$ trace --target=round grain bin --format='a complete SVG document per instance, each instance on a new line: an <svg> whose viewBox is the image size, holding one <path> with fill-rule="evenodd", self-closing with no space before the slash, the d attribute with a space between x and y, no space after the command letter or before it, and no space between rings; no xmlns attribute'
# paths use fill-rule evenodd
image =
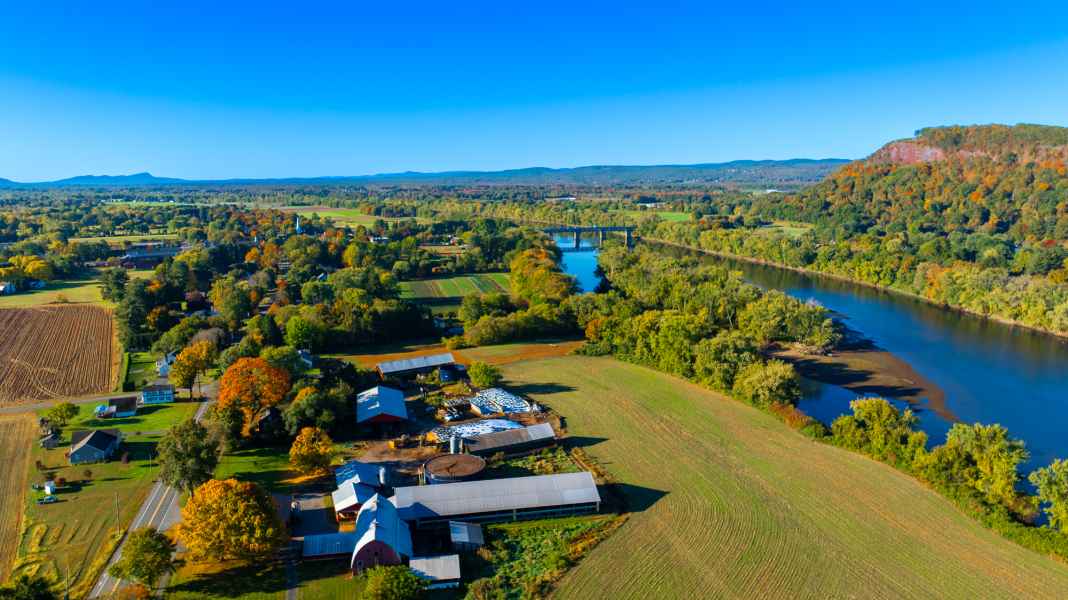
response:
<svg viewBox="0 0 1068 600"><path fill-rule="evenodd" d="M470 480L478 477L486 467L486 461L480 457L468 454L443 454L432 458L425 462L423 466L426 482L430 484L450 483Z"/></svg>

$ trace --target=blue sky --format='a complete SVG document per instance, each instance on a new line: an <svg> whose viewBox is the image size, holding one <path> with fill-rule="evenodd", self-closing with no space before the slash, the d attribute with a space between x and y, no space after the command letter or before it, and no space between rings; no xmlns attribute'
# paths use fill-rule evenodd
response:
<svg viewBox="0 0 1068 600"><path fill-rule="evenodd" d="M26 2L0 9L0 176L27 182L84 174L152 172L158 175L198 178L350 175L407 170L496 169L517 167L716 162L740 158L859 157L922 126L953 123L1030 122L1068 125L1068 2L977 3L823 3L531 2L512 7L502 3L235 3L156 3Z"/></svg>

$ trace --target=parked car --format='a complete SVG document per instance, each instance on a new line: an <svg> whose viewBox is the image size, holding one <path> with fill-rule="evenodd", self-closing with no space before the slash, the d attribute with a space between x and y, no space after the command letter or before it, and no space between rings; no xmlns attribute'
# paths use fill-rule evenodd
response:
<svg viewBox="0 0 1068 600"><path fill-rule="evenodd" d="M58 497L49 495L43 498L37 500L37 504L40 505L49 504L58 502Z"/></svg>

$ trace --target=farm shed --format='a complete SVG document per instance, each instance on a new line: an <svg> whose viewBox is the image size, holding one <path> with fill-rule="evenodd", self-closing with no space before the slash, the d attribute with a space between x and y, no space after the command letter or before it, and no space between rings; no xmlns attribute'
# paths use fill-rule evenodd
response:
<svg viewBox="0 0 1068 600"><path fill-rule="evenodd" d="M526 400L499 388L491 388L481 391L468 399L472 410L475 414L482 416L497 414L522 413L533 412L534 408L533 404Z"/></svg>
<svg viewBox="0 0 1068 600"><path fill-rule="evenodd" d="M600 497L592 475L588 472L570 473L464 482L441 485L399 487L394 490L393 501L401 518L418 526L441 524L453 520L489 522L553 517L598 512L600 508Z"/></svg>
<svg viewBox="0 0 1068 600"><path fill-rule="evenodd" d="M0 282L0 295L9 295L13 294L17 291L14 283L8 282Z"/></svg>
<svg viewBox="0 0 1068 600"><path fill-rule="evenodd" d="M549 422L521 428L478 435L463 439L466 450L472 454L485 457L501 452L508 454L520 453L539 448L549 446L555 443L555 434Z"/></svg>
<svg viewBox="0 0 1068 600"><path fill-rule="evenodd" d="M478 477L486 467L486 461L480 457L468 454L441 454L426 461L423 465L423 471L427 484L442 484L470 480Z"/></svg>
<svg viewBox="0 0 1068 600"><path fill-rule="evenodd" d="M307 559L326 558L345 556L351 556L359 539L358 535L354 532L341 532L335 533L309 535L304 537L302 548L302 557Z"/></svg>
<svg viewBox="0 0 1068 600"><path fill-rule="evenodd" d="M427 437L429 441L442 442L447 442L453 437L465 438L498 431L523 428L523 426L517 422L505 419L487 419L448 426L439 426L428 432Z"/></svg>
<svg viewBox="0 0 1068 600"><path fill-rule="evenodd" d="M455 550L460 551L473 551L484 545L484 538L481 526L476 523L470 523L459 521L449 521L450 540Z"/></svg>
<svg viewBox="0 0 1068 600"><path fill-rule="evenodd" d="M174 401L174 386L169 384L153 384L142 389L140 397L140 405L162 404L169 403Z"/></svg>
<svg viewBox="0 0 1068 600"><path fill-rule="evenodd" d="M122 418L136 416L139 398L135 396L122 397L109 399L107 404L97 406L95 410L96 417L101 418Z"/></svg>
<svg viewBox="0 0 1068 600"><path fill-rule="evenodd" d="M439 368L455 364L455 360L451 352L439 354L384 362L378 363L376 367L381 377L408 377L420 374L429 373Z"/></svg>
<svg viewBox="0 0 1068 600"><path fill-rule="evenodd" d="M335 482L339 486L346 482L351 481L374 487L383 487L387 484L388 478L388 472L386 467L357 460L351 460L335 468Z"/></svg>
<svg viewBox="0 0 1068 600"><path fill-rule="evenodd" d="M428 581L427 589L432 590L436 589L459 588L461 576L459 555L448 555L412 558L409 563L409 567L416 576Z"/></svg>
<svg viewBox="0 0 1068 600"><path fill-rule="evenodd" d="M69 460L71 464L79 464L101 462L107 461L113 454L121 441L121 435L117 429L109 429L105 430L77 430L72 433L71 449L69 453Z"/></svg>
<svg viewBox="0 0 1068 600"><path fill-rule="evenodd" d="M384 386L377 386L359 393L356 402L357 423L384 423L402 421L408 418L403 391Z"/></svg>
<svg viewBox="0 0 1068 600"><path fill-rule="evenodd" d="M363 504L377 493L383 490L387 482L387 471L385 467L362 462L357 460L351 460L335 469L335 480L338 488L332 493L335 516L338 521L354 519Z"/></svg>
<svg viewBox="0 0 1068 600"><path fill-rule="evenodd" d="M388 499L376 494L360 508L356 521L355 532L358 538L351 557L350 566L355 575L368 568L379 565L397 565L402 563L404 559L412 557L412 543L410 531L407 524L400 517L395 505Z"/></svg>

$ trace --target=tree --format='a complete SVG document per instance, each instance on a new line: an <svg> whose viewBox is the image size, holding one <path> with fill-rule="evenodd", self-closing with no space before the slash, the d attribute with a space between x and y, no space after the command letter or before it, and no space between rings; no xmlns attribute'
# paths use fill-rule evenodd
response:
<svg viewBox="0 0 1068 600"><path fill-rule="evenodd" d="M323 391L309 385L299 390L294 399L284 410L283 415L287 431L295 437L304 427L313 426L330 432L346 418L353 415L352 388L348 383L340 382L331 389Z"/></svg>
<svg viewBox="0 0 1068 600"><path fill-rule="evenodd" d="M732 389L736 397L753 405L766 408L775 403L795 405L801 396L800 384L791 364L773 358L765 364L754 363L742 369L738 374Z"/></svg>
<svg viewBox="0 0 1068 600"><path fill-rule="evenodd" d="M232 329L236 329L240 323L247 318L253 307L251 292L248 285L243 281L239 281L231 276L214 280L209 296L213 305L220 315Z"/></svg>
<svg viewBox="0 0 1068 600"><path fill-rule="evenodd" d="M426 589L427 582L413 573L407 566L375 566L364 572L365 584L360 598L371 600L413 600L421 597Z"/></svg>
<svg viewBox="0 0 1068 600"><path fill-rule="evenodd" d="M1009 507L1013 506L1017 497L1016 486L1018 479L1018 466L1030 457L1022 441L1009 438L1007 430L1002 425L965 424L957 423L948 431L945 445L937 449L948 453L959 452L971 467L974 474L965 483L983 493L987 501Z"/></svg>
<svg viewBox="0 0 1068 600"><path fill-rule="evenodd" d="M20 575L10 584L0 588L0 600L58 600L59 596L52 589L52 582L41 576Z"/></svg>
<svg viewBox="0 0 1068 600"><path fill-rule="evenodd" d="M47 411L45 416L49 421L59 427L64 427L71 420L78 416L79 410L75 404L68 402L64 402L54 406Z"/></svg>
<svg viewBox="0 0 1068 600"><path fill-rule="evenodd" d="M300 316L294 316L287 321L285 328L285 340L288 345L295 348L315 350L319 347L325 333L323 326L319 323Z"/></svg>
<svg viewBox="0 0 1068 600"><path fill-rule="evenodd" d="M118 303L123 299L125 288L129 280L127 271L123 267L104 269L101 278L102 285L101 292L102 297L106 300Z"/></svg>
<svg viewBox="0 0 1068 600"><path fill-rule="evenodd" d="M468 374L472 382L476 387L483 388L488 388L493 387L499 384L502 378L499 369L486 363L479 361L475 361L468 367Z"/></svg>
<svg viewBox="0 0 1068 600"><path fill-rule="evenodd" d="M239 559L246 560L271 557L285 542L287 535L270 495L254 483L228 480L210 480L196 489L182 509L182 520L177 529L179 539L196 559L216 560Z"/></svg>
<svg viewBox="0 0 1068 600"><path fill-rule="evenodd" d="M289 452L290 462L298 472L306 475L324 471L329 468L334 455L333 441L323 430L313 427L304 427L294 441Z"/></svg>
<svg viewBox="0 0 1068 600"><path fill-rule="evenodd" d="M188 388L190 397L192 400L192 387L197 384L201 375L211 367L217 357L216 346L212 342L206 341L193 343L180 352L171 368L170 379L175 386Z"/></svg>
<svg viewBox="0 0 1068 600"><path fill-rule="evenodd" d="M174 487L187 492L191 491L211 478L218 463L220 448L219 440L209 434L207 428L191 418L171 427L160 441L157 448L161 480Z"/></svg>
<svg viewBox="0 0 1068 600"><path fill-rule="evenodd" d="M1063 531L1068 531L1068 461L1056 459L1049 466L1038 469L1029 475L1029 480L1037 489L1039 499L1048 505L1043 509L1049 518L1050 526Z"/></svg>
<svg viewBox="0 0 1068 600"><path fill-rule="evenodd" d="M280 404L288 392L291 384L289 374L285 371L274 367L261 358L241 358L227 369L220 380L218 404L223 407L233 406L239 408L244 416L244 429L246 433L256 415L263 409Z"/></svg>
<svg viewBox="0 0 1068 600"><path fill-rule="evenodd" d="M729 391L734 384L737 373L746 367L759 361L759 356L753 341L737 330L722 331L713 338L701 340L695 350L694 376L699 381L720 390Z"/></svg>
<svg viewBox="0 0 1068 600"><path fill-rule="evenodd" d="M291 346L273 346L263 348L260 353L260 357L266 361L272 366L286 371L294 378L301 374L306 368L306 365L301 358L297 350Z"/></svg>
<svg viewBox="0 0 1068 600"><path fill-rule="evenodd" d="M120 559L108 568L108 573L114 577L136 582L150 588L154 587L156 583L162 576L174 572L176 566L173 556L176 546L167 536L152 527L145 527L132 532L126 539Z"/></svg>
<svg viewBox="0 0 1068 600"><path fill-rule="evenodd" d="M884 398L863 398L855 400L850 403L853 414L840 416L831 424L835 442L848 448L861 451L877 459L910 466L925 449L927 434L913 430L918 420L911 410L899 411Z"/></svg>

